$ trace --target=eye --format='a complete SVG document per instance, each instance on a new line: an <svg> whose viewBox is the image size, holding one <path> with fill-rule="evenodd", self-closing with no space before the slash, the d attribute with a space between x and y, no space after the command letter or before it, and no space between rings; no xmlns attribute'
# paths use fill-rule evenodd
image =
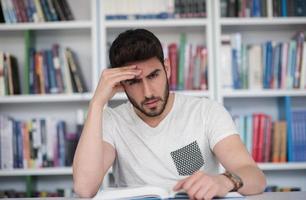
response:
<svg viewBox="0 0 306 200"><path fill-rule="evenodd" d="M134 80L130 80L126 81L129 86L139 83L141 81L138 79L132 79Z"/></svg>
<svg viewBox="0 0 306 200"><path fill-rule="evenodd" d="M148 76L148 79L152 79L156 78L159 74L157 71L156 73L154 73Z"/></svg>

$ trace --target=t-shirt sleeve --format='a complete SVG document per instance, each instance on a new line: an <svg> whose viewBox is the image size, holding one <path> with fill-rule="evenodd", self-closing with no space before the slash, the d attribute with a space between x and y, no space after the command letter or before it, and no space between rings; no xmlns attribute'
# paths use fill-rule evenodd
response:
<svg viewBox="0 0 306 200"><path fill-rule="evenodd" d="M107 107L103 110L102 125L102 136L104 141L110 144L114 147L115 147L115 143L113 135L115 134L113 133L114 127L114 121L113 121L110 108L107 108Z"/></svg>
<svg viewBox="0 0 306 200"><path fill-rule="evenodd" d="M208 136L209 144L211 149L213 149L216 144L220 141L226 137L234 134L238 134L238 132L234 122L229 112L221 105L216 102L212 102L212 103L207 114L206 113L207 118Z"/></svg>

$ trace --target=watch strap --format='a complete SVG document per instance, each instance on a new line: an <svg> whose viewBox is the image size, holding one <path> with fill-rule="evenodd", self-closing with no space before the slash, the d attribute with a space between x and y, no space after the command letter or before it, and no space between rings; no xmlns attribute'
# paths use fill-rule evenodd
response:
<svg viewBox="0 0 306 200"><path fill-rule="evenodd" d="M234 188L229 192L234 192L239 190L243 185L243 182L241 178L237 175L233 173L227 171L224 173L221 174L225 176L234 184Z"/></svg>

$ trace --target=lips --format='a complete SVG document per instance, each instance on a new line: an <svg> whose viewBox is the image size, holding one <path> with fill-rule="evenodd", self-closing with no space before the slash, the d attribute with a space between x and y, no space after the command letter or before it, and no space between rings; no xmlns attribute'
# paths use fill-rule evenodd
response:
<svg viewBox="0 0 306 200"><path fill-rule="evenodd" d="M159 99L155 99L147 101L144 105L148 106L150 108L156 107L157 105L157 101L158 103Z"/></svg>

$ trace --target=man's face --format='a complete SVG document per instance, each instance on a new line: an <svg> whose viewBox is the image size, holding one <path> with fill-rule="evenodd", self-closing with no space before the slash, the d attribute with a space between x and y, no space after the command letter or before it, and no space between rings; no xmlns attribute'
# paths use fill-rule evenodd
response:
<svg viewBox="0 0 306 200"><path fill-rule="evenodd" d="M170 68L167 61L164 63L165 69L157 58L151 58L142 62L130 63L136 65L138 69L142 71L140 75L134 79L127 80L122 82L122 84L128 97L128 98L134 107L143 114L148 117L154 117L158 116L163 113L167 103L169 94L168 79L170 72Z"/></svg>

